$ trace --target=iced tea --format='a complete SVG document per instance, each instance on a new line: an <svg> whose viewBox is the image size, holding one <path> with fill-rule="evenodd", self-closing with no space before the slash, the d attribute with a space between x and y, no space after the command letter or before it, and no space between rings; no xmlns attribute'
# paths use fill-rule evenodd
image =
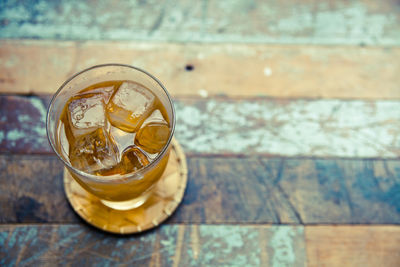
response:
<svg viewBox="0 0 400 267"><path fill-rule="evenodd" d="M150 89L139 83L127 80L111 80L90 85L72 96L65 105L61 114L57 130L59 143L62 152L74 168L89 174L95 175L100 179L108 180L109 176L116 177L137 172L151 163L165 147L171 134L170 118L162 102ZM140 196L145 191L160 178L168 160L166 155L157 165L140 179L131 180L111 186L107 184L103 186L101 182L88 181L82 182L80 178L74 176L83 187L107 200L122 201Z"/></svg>

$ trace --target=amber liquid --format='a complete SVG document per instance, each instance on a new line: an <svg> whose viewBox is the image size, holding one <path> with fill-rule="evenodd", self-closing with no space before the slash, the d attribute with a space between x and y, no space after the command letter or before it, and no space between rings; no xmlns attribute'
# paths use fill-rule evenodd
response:
<svg viewBox="0 0 400 267"><path fill-rule="evenodd" d="M62 151L68 158L73 167L87 173L101 177L130 174L134 174L147 166L157 158L167 144L171 131L170 120L164 106L154 93L142 85L131 81L107 81L100 83L94 84L80 91L68 100L61 114L58 129L58 138ZM106 184L84 179L71 173L74 177L84 188L102 198L114 201L120 201L134 198L139 196L146 191L160 178L168 160L168 153L156 166L148 170L141 179L136 179L122 183Z"/></svg>

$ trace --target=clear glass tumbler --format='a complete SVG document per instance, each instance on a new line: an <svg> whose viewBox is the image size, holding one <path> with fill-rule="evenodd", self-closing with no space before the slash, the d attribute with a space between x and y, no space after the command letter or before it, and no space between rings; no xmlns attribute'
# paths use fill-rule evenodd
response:
<svg viewBox="0 0 400 267"><path fill-rule="evenodd" d="M175 113L171 98L163 85L155 77L143 70L132 66L120 64L106 64L104 65L98 65L84 70L76 74L66 81L58 90L53 97L48 109L46 126L48 138L51 145L57 156L61 159L69 173L84 189L98 197L103 204L111 208L119 210L126 210L138 207L146 201L155 185L162 175L167 165L170 151L171 142L175 127ZM59 138L59 122L61 114L65 105L69 99L81 90L93 84L113 80L126 80L135 82L141 84L153 92L159 99L165 108L169 118L170 134L168 141L157 157L148 165L137 171L122 175L98 176L84 172L72 166L67 155L62 148Z"/></svg>

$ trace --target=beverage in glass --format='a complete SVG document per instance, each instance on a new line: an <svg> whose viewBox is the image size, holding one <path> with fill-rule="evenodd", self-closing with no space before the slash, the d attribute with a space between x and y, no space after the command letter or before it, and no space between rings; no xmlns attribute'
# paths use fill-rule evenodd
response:
<svg viewBox="0 0 400 267"><path fill-rule="evenodd" d="M131 66L118 64L108 64L93 67L80 72L65 82L53 97L48 111L47 122L48 137L54 150L63 162L71 176L86 190L99 198L103 204L113 209L124 210L135 208L141 205L146 201L155 185L160 178L167 165L170 151L170 147L175 125L175 115L173 106L170 96L162 84L154 77L145 71Z"/></svg>

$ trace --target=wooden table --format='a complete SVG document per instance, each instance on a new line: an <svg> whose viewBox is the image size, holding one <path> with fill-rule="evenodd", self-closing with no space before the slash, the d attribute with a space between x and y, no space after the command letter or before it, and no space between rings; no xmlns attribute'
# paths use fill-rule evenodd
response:
<svg viewBox="0 0 400 267"><path fill-rule="evenodd" d="M0 250L0 266L82 265L171 266L400 266L400 7L397 1L288 1L174 1L100 2L66 1L62 3L47 1L30 2L26 4L2 1L0 9ZM158 228L141 234L122 237L101 232L87 225L73 212L64 195L62 184L62 165L51 150L46 138L45 115L51 95L69 76L89 66L109 62L127 63L146 69L160 79L173 95L177 112L176 137L184 148L188 159L189 181L183 203L168 221Z"/></svg>

